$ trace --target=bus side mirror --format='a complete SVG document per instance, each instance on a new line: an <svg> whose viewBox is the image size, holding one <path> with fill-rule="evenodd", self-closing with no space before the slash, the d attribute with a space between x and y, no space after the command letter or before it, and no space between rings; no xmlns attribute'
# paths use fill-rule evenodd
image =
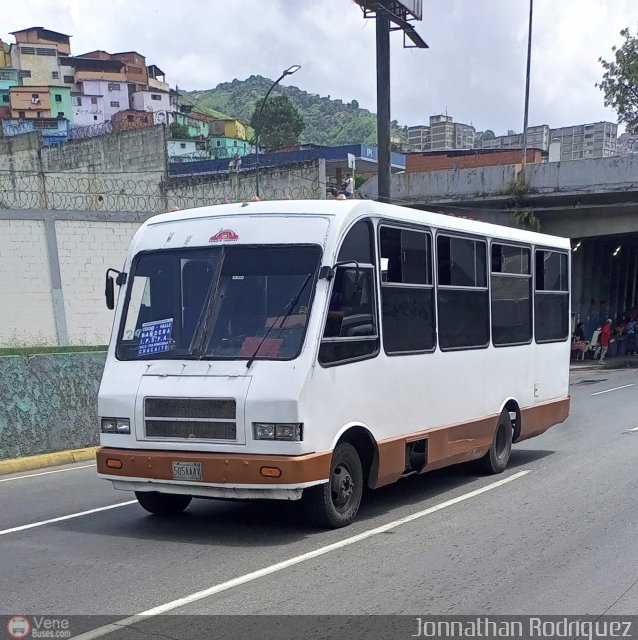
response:
<svg viewBox="0 0 638 640"><path fill-rule="evenodd" d="M113 277L107 274L106 278L105 287L105 291L106 305L109 310L114 310L114 281Z"/></svg>
<svg viewBox="0 0 638 640"><path fill-rule="evenodd" d="M125 283L125 279L121 278L122 275L126 275L118 271L113 269L107 269L105 280L105 291L106 305L109 310L113 310L115 305L115 298L114 289L115 281L111 273L112 272L118 274L117 279L118 286L119 285L123 284L122 279Z"/></svg>

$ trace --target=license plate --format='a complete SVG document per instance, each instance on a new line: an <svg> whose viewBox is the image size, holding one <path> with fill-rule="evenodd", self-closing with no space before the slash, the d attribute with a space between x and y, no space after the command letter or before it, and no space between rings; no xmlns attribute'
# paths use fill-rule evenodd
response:
<svg viewBox="0 0 638 640"><path fill-rule="evenodd" d="M202 472L201 463L197 462L172 462L173 474L173 480L198 481L202 481Z"/></svg>

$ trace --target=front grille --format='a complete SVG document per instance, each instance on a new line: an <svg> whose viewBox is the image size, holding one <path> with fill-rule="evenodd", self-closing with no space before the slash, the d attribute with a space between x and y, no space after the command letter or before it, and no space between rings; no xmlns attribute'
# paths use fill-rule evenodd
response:
<svg viewBox="0 0 638 640"><path fill-rule="evenodd" d="M187 398L145 398L145 413L146 417L224 419L236 419L236 401L232 399L209 399Z"/></svg>
<svg viewBox="0 0 638 640"><path fill-rule="evenodd" d="M237 436L236 419L236 399L164 398L145 398L144 404L145 416L145 438L164 438L210 440L236 440Z"/></svg>
<svg viewBox="0 0 638 640"><path fill-rule="evenodd" d="M219 440L236 440L236 423L232 422L192 421L181 421L159 420L147 419L145 423L147 437L156 438L204 439Z"/></svg>

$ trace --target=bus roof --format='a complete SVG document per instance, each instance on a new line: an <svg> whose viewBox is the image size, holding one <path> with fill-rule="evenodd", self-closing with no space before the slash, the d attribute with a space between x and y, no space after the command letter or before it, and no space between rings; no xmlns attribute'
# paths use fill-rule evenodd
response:
<svg viewBox="0 0 638 640"><path fill-rule="evenodd" d="M400 222L419 224L456 231L539 245L552 246L569 250L571 245L569 239L526 230L456 217L408 207L381 203L371 200L325 200L283 200L250 202L216 205L160 214L149 219L145 224L149 226L160 224L217 217L258 216L300 216L307 215L332 217L336 223L335 227L342 231L358 219L369 216Z"/></svg>

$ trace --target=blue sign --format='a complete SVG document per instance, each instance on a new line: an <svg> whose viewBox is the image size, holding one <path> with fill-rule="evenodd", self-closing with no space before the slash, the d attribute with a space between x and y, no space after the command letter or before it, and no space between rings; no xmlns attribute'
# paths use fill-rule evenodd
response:
<svg viewBox="0 0 638 640"><path fill-rule="evenodd" d="M173 319L168 319L155 321L142 324L138 351L139 355L144 355L165 352L172 350L172 337Z"/></svg>

